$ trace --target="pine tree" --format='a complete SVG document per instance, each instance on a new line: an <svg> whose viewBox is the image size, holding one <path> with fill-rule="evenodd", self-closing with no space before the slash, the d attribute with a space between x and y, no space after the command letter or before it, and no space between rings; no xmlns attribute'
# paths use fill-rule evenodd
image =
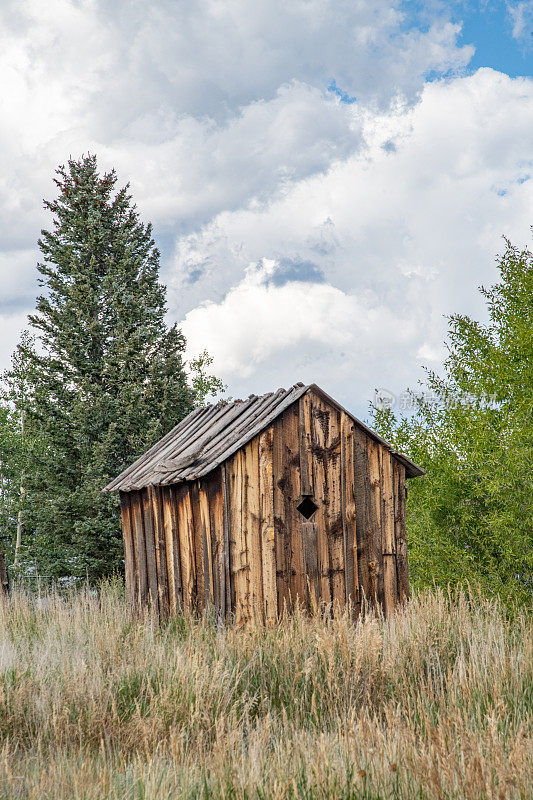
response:
<svg viewBox="0 0 533 800"><path fill-rule="evenodd" d="M29 461L26 477L26 526L33 531L33 554L38 572L55 577L71 575L95 579L121 569L122 555L117 497L102 494L103 485L188 413L193 405L193 393L188 386L182 358L186 340L176 326L165 326L165 287L158 282L159 254L152 238L151 225L142 223L127 187L116 191L117 177L114 170L100 176L95 156L89 155L57 169L58 198L44 203L53 216L53 230L43 230L38 244L44 259L38 266L44 291L30 320L38 339L37 348L25 352L33 360L33 393L25 419L25 436L40 440L40 458Z"/></svg>

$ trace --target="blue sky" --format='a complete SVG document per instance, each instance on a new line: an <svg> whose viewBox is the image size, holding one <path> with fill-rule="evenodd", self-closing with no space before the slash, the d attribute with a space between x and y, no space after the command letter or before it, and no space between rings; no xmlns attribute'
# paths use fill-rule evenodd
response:
<svg viewBox="0 0 533 800"><path fill-rule="evenodd" d="M102 169L116 167L120 184L129 183L143 219L151 220L162 255L162 277L168 288L168 323L178 322L186 334L191 358L206 347L232 396L245 396L300 381L316 382L363 417L377 387L399 395L423 375L422 366L441 368L447 313L484 314L477 287L496 279L494 256L502 248L502 233L521 245L529 244L533 210L533 0L485 3L393 0L254 0L196 0L48 0L5 0L0 9L0 369L6 367L38 293L36 242L41 228L50 224L41 201L54 195L53 174L57 164L88 151L96 153Z"/></svg>
<svg viewBox="0 0 533 800"><path fill-rule="evenodd" d="M509 9L510 4L498 0L489 2L483 3L462 3L451 17L462 23L462 41L474 43L476 49L468 67L472 70L481 67L491 67L514 77L521 75L530 75L533 67L533 8L527 12L524 3L524 31L518 38L513 35L513 28L516 23Z"/></svg>
<svg viewBox="0 0 533 800"><path fill-rule="evenodd" d="M441 14L463 27L459 41L464 44L474 44L475 52L468 65L468 70L473 71L481 67L489 67L503 72L512 77L530 75L533 67L533 4L529 2L507 2L503 0L466 0L466 2L451 2L436 3L407 0L402 5L408 27L418 23L422 26L430 24L436 14Z"/></svg>
<svg viewBox="0 0 533 800"><path fill-rule="evenodd" d="M405 18L402 26L404 30L416 29L427 30L437 17L441 17L461 26L461 32L458 38L460 44L474 46L475 50L464 71L473 72L482 67L489 67L502 72L512 77L531 75L533 68L533 3L527 1L514 3L503 0L482 0L482 2L471 0L455 2L418 2L418 0L406 0L399 6ZM352 103L357 99L337 85L333 77L327 89L336 94L343 102ZM427 77L439 80L443 74L437 70Z"/></svg>

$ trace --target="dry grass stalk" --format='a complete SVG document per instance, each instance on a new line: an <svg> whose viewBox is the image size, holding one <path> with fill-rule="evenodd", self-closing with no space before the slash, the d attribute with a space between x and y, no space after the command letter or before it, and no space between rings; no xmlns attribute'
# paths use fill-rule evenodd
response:
<svg viewBox="0 0 533 800"><path fill-rule="evenodd" d="M388 620L371 614L355 626L346 616L326 620L297 614L276 628L224 629L208 616L202 621L177 617L161 629L149 617L133 622L117 588L109 585L98 598L86 592L66 600L51 592L37 608L30 597L20 592L0 608L0 798L53 798L57 800L196 797L233 798L382 798L522 800L530 796L533 771L531 712L533 693L533 640L530 616L519 610L510 619L498 604L463 592L451 597L439 591L418 596Z"/></svg>

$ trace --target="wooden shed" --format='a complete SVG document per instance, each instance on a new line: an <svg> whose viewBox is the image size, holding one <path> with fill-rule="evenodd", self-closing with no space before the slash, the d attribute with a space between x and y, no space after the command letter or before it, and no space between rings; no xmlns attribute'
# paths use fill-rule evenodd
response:
<svg viewBox="0 0 533 800"><path fill-rule="evenodd" d="M409 595L405 517L406 479L423 474L422 470L398 452L315 385L298 384L289 389L198 408L106 487L106 491L120 491L127 591L131 604L142 607L150 602L162 616L180 610L191 611L213 606L220 616L242 624L253 618L271 623L297 602L315 609L321 602L344 605L348 601L357 613L364 598L381 603L386 613Z"/></svg>

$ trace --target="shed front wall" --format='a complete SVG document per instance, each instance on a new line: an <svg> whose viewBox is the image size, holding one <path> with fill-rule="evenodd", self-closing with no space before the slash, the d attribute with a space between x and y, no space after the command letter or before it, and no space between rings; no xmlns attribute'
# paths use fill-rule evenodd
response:
<svg viewBox="0 0 533 800"><path fill-rule="evenodd" d="M313 393L309 392L205 479L173 486L151 487L135 492L121 493L127 592L130 603L141 607L150 602L161 615L180 610L195 611L212 605L223 618L233 614L238 625L254 619L273 623L285 610L290 611L297 601L313 608L320 602L344 605L348 599L358 614L363 597L381 604L386 612L409 595L405 528L405 467L383 446L374 440L346 414ZM318 507L309 521L296 508L305 495L311 497Z"/></svg>

